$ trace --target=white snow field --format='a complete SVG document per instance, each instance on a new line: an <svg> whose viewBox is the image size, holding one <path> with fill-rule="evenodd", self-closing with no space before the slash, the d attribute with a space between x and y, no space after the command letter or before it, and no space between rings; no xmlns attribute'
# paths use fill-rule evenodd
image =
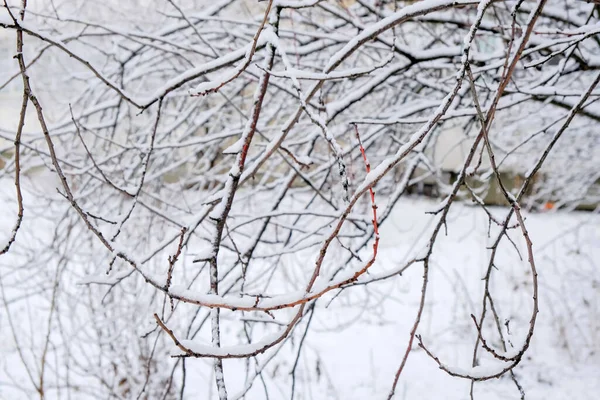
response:
<svg viewBox="0 0 600 400"><path fill-rule="evenodd" d="M39 399L29 380L24 360L36 381L48 327L54 273L63 274L52 320L46 373L47 399L137 398L143 379L118 396L109 396L111 383L98 380L98 370L126 368L126 358L116 354L109 348L143 349L154 344L155 335L139 338L153 327L152 313L160 311L162 300L146 305L140 293L152 293L152 289L142 282L120 302L107 304L104 321L89 313L89 303L101 310L106 287L78 285L100 248L83 242L69 268L56 268L64 263L59 253L35 253L52 247L48 242L62 217L49 211L46 219L27 217L41 200L40 191L53 197L54 178L49 173L33 184L26 178L24 225L10 254L0 257L0 270L3 286L3 303L0 312L0 400ZM528 399L597 399L600 388L600 216L589 212L525 213L527 227L531 235L539 277L539 314L531 346L514 372ZM419 303L423 270L417 263L398 276L379 283L350 288L318 301L295 373L295 399L386 399L406 347ZM465 204L455 204L450 215L448 233L436 245L430 272L427 300L418 332L427 346L453 371L470 370L476 330L469 315L480 313L489 242L487 217L478 209ZM507 338L517 350L522 345L532 308L532 288L529 266L509 245L502 245L491 282L491 292ZM381 229L380 253L369 277L397 267L412 254L419 252L431 229L432 216L426 213L437 205L431 200L408 198L400 201ZM470 381L451 377L418 347L416 340L396 391L395 399L469 399ZM246 393L246 399L266 399L265 386L271 399L289 399L298 343L308 323L306 317L295 330L294 339L257 357L263 361L273 357L263 372L264 383L258 378ZM210 359L187 359L184 399L208 399L216 397ZM507 374L501 378L475 384L474 399L520 399L520 392ZM0 185L2 194L0 212L0 244L8 237L15 217L13 183L4 179ZM245 388L244 361L223 361L230 399ZM169 340L159 342L155 356L157 376L168 376L175 360L168 355L180 352ZM131 326L105 338L102 344L86 333L89 327L125 319ZM239 343L240 332L225 325L223 343L229 346ZM500 362L485 354L480 361L480 370L496 371ZM489 317L484 331L493 345L499 344ZM224 311L221 318L238 322L242 314ZM514 242L526 259L526 251L523 241L515 233ZM19 264L24 258L40 260L38 265ZM491 208L496 215L504 215L504 208ZM175 378L181 378L181 368L175 369ZM22 353L16 351L15 335ZM160 398L149 393L148 399Z"/></svg>

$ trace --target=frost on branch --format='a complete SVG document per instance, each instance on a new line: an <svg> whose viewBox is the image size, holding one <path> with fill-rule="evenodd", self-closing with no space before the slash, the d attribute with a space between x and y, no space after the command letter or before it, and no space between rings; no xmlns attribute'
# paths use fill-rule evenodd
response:
<svg viewBox="0 0 600 400"><path fill-rule="evenodd" d="M599 140L600 52L597 2L453 0L392 1L238 0L145 1L21 2L3 3L0 16L0 205L0 278L0 344L8 398L232 399L303 398L315 393L332 398L444 398L455 391L465 398L464 378L474 399L494 390L522 399L529 390L560 397L572 365L583 383L599 349L595 338L598 271Z"/></svg>

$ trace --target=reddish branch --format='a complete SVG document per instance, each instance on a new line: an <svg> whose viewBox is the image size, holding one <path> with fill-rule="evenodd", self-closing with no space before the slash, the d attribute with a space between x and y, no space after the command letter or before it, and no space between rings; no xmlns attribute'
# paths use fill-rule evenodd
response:
<svg viewBox="0 0 600 400"><path fill-rule="evenodd" d="M372 186L370 186L369 189L370 196L373 215L372 223L373 225L375 240L373 244L373 252L372 259L374 263L377 255L379 240L380 239L378 226L377 211L377 207L375 201L375 194ZM371 166L368 160L366 155L365 150L362 144L359 133L358 126L354 123L355 133L364 162L367 174L371 172Z"/></svg>

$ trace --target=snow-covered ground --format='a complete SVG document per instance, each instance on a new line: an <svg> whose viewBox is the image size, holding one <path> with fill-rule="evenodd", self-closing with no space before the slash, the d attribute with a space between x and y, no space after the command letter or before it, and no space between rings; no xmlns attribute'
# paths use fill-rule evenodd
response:
<svg viewBox="0 0 600 400"><path fill-rule="evenodd" d="M597 399L600 388L600 216L589 213L552 213L524 214L533 243L539 276L539 317L531 346L515 373L528 399ZM331 302L319 299L296 371L296 399L386 399L405 349L418 307L423 270L418 263L391 280L345 290ZM469 315L481 311L482 280L489 254L488 222L485 214L471 206L456 203L450 215L447 236L441 237L434 250L427 300L419 331L426 345L450 368L470 368L476 331ZM491 290L508 338L517 348L521 345L531 315L532 303L529 267L509 245L503 246L492 279ZM380 253L373 274L401 264L427 240L433 217L425 212L436 207L432 200L409 198L399 202L389 220L382 226ZM470 382L448 376L415 344L397 388L395 399L468 399ZM38 348L45 338L47 313L35 311L47 308L50 292L30 289L22 298L6 287L13 322L22 335L22 347ZM38 398L14 388L13 379L27 380L6 316L6 307L3 303L0 312L0 400ZM271 399L290 398L291 374L298 343L293 346L284 346L264 371ZM190 359L185 363L188 375L185 399L206 399L213 390L210 361ZM35 251L37 245L47 244L48 232L60 217L48 215L47 220L26 218L14 249ZM475 384L475 398L484 400L521 398L509 376ZM0 183L0 244L4 244L14 221L13 184L3 179ZM244 386L243 362L226 360L224 364L229 393L234 394ZM5 286L14 274L14 257L0 256L0 273ZM71 279L65 279L63 289L76 296L85 296L88 292ZM263 384L258 379L247 394L247 399L266 399ZM50 391L46 398L84 398L82 392L68 394L64 391ZM136 318L152 322L151 307L136 312ZM44 178L46 194L51 194L55 183L50 175ZM36 196L29 190L25 197L30 210L37 203ZM25 358L36 371L36 354L25 350ZM162 356L156 361L170 371L173 360ZM224 343L233 342L238 332L225 333ZM521 254L526 255L524 244L514 235ZM176 354L178 350L168 342L164 351ZM501 217L507 211L496 207L493 212ZM50 266L61 261L41 257ZM485 356L480 363L487 365L494 361ZM269 351L258 358L264 360L273 353ZM304 331L307 319L296 328ZM122 398L137 398L133 391ZM224 312L224 319L232 314Z"/></svg>
<svg viewBox="0 0 600 400"><path fill-rule="evenodd" d="M584 213L559 213L528 215L527 226L533 239L540 284L540 312L532 345L525 359L515 371L528 399L596 399L600 389L600 217ZM417 309L423 270L416 266L392 282L372 288L362 304L355 299L353 307L339 305L320 317L318 332L307 337L308 346L322 360L324 372L341 399L385 398L404 351ZM470 368L475 332L470 314L478 315L481 306L482 280L488 257L487 219L473 208L459 204L452 215L448 235L436 248L424 316L419 331L425 342L448 366L465 369ZM492 279L492 290L501 318L510 320L511 340L516 347L520 346L532 309L531 288L527 265L510 252L504 252ZM411 355L397 390L397 399L468 399L470 382L448 376L421 350L416 348ZM424 200L408 200L400 203L382 233L380 268L390 267L402 261L420 233L424 231L431 218L424 213L434 207L434 203ZM475 399L519 399L519 393L507 375L500 379L476 384ZM502 214L505 210L498 208L495 212Z"/></svg>

